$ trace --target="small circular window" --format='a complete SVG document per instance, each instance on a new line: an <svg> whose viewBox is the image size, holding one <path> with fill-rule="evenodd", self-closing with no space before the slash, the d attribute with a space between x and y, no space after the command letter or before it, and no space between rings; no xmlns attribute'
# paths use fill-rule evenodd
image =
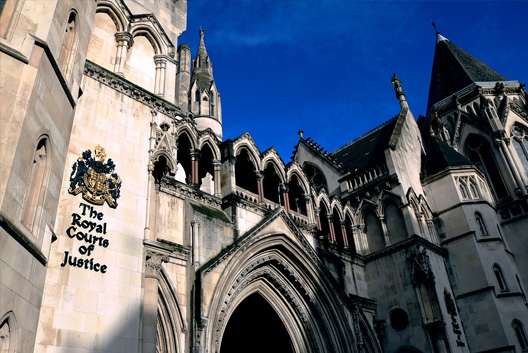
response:
<svg viewBox="0 0 528 353"><path fill-rule="evenodd" d="M409 320L408 316L405 310L404 310L400 308L395 308L397 309L392 310L390 314L390 324L392 328L399 331L404 329L407 327Z"/></svg>

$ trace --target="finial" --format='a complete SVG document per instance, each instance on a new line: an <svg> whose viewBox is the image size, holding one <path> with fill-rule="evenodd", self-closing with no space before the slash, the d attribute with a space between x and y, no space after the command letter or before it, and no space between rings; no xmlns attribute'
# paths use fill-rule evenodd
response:
<svg viewBox="0 0 528 353"><path fill-rule="evenodd" d="M436 32L436 35L440 34L438 30L437 29L436 25L434 21L431 21L431 23L434 28Z"/></svg>
<svg viewBox="0 0 528 353"><path fill-rule="evenodd" d="M407 106L407 103L405 97L405 93L402 89L402 85L396 73L395 72L391 80L394 89L396 94L396 97L399 99L401 107Z"/></svg>
<svg viewBox="0 0 528 353"><path fill-rule="evenodd" d="M200 27L199 34L201 39L203 39L204 35L204 31L201 27L200 25Z"/></svg>
<svg viewBox="0 0 528 353"><path fill-rule="evenodd" d="M301 139L302 137L303 139L303 135L304 131L301 129L299 129L298 133Z"/></svg>

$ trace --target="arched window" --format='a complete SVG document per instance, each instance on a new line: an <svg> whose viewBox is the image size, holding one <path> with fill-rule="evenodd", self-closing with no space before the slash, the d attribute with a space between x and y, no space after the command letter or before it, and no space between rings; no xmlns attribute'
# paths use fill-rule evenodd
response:
<svg viewBox="0 0 528 353"><path fill-rule="evenodd" d="M381 224L378 218L375 213L371 211L367 211L364 217L365 231L367 238L368 245L370 254L382 249L385 247L383 231Z"/></svg>
<svg viewBox="0 0 528 353"><path fill-rule="evenodd" d="M460 183L459 188L462 199L466 199L468 198L468 194L465 184L461 183Z"/></svg>
<svg viewBox="0 0 528 353"><path fill-rule="evenodd" d="M201 190L211 194L215 193L214 186L214 171L213 162L214 158L213 153L211 148L207 143L202 148L200 157L199 162L198 170L199 174L198 178L198 182Z"/></svg>
<svg viewBox="0 0 528 353"><path fill-rule="evenodd" d="M242 148L239 153L236 157L235 168L235 177L237 186L257 195L259 194L258 188L258 184L256 171L257 169L253 162L247 149Z"/></svg>
<svg viewBox="0 0 528 353"><path fill-rule="evenodd" d="M325 240L329 240L330 238L330 230L329 217L332 217L331 216L325 203L321 201L319 206L320 208L319 214L320 228L321 233Z"/></svg>
<svg viewBox="0 0 528 353"><path fill-rule="evenodd" d="M192 149L192 145L189 137L186 133L182 133L178 138L177 143L177 154L178 168L182 167L184 174L185 172L184 182L187 184L192 184L192 159L191 155Z"/></svg>
<svg viewBox="0 0 528 353"><path fill-rule="evenodd" d="M69 17L67 22L60 52L58 62L64 76L67 81L70 77L73 66L74 58L76 49L77 35L76 13L72 11Z"/></svg>
<svg viewBox="0 0 528 353"><path fill-rule="evenodd" d="M14 313L10 311L4 315L0 319L0 352L4 353L14 352L16 343L16 337L17 327L15 318Z"/></svg>
<svg viewBox="0 0 528 353"><path fill-rule="evenodd" d="M508 287L501 268L496 264L494 264L493 267L493 271L496 278L497 283L501 292L506 292L508 291Z"/></svg>
<svg viewBox="0 0 528 353"><path fill-rule="evenodd" d="M290 206L291 210L299 213L306 216L307 214L306 202L303 189L301 186L299 178L297 175L293 174L289 182L289 187L288 194Z"/></svg>
<svg viewBox="0 0 528 353"><path fill-rule="evenodd" d="M279 202L284 205L284 200L282 200L280 187L281 181L278 174L276 166L272 163L268 163L264 170L263 189L264 187L264 198L272 202L278 204Z"/></svg>
<svg viewBox="0 0 528 353"><path fill-rule="evenodd" d="M38 225L38 219L43 207L47 185L50 164L49 145L47 137L42 137L38 142L33 156L31 169L27 187L27 192L22 215L22 222L34 235L38 237L38 232L36 228Z"/></svg>
<svg viewBox="0 0 528 353"><path fill-rule="evenodd" d="M517 126L515 126L512 130L511 136L513 137L513 144L520 160L526 173L528 173L528 135L525 130Z"/></svg>
<svg viewBox="0 0 528 353"><path fill-rule="evenodd" d="M198 88L195 92L195 102L199 102L200 100L200 91Z"/></svg>
<svg viewBox="0 0 528 353"><path fill-rule="evenodd" d="M498 200L499 200L509 195L492 153L487 143L480 138L474 135L467 139L466 152L468 158L472 162L483 172L495 195Z"/></svg>
<svg viewBox="0 0 528 353"><path fill-rule="evenodd" d="M407 237L407 232L402 213L398 207L392 202L388 202L385 206L384 214L385 216L385 221L389 238L392 244L405 240Z"/></svg>
<svg viewBox="0 0 528 353"><path fill-rule="evenodd" d="M519 320L515 319L514 319L512 323L512 327L513 329L519 345L523 351L528 349L528 339L523 325Z"/></svg>
<svg viewBox="0 0 528 353"><path fill-rule="evenodd" d="M456 181L457 181L460 194L462 200L479 199L481 198L476 178L473 176L462 176L456 177Z"/></svg>
<svg viewBox="0 0 528 353"><path fill-rule="evenodd" d="M477 212L475 214L475 218L477 225L478 231L480 236L485 236L489 234L483 218L481 214Z"/></svg>

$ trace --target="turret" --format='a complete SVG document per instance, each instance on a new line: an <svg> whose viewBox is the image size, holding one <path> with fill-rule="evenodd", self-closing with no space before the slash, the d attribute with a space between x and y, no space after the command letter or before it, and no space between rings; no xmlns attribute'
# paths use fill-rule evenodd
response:
<svg viewBox="0 0 528 353"><path fill-rule="evenodd" d="M189 101L190 111L194 114L196 123L199 130L204 130L208 128L212 129L219 139L222 139L221 108L220 94L218 92L213 75L212 64L207 52L204 41L204 31L200 29L200 43L196 57L193 63L193 69L190 81Z"/></svg>
<svg viewBox="0 0 528 353"><path fill-rule="evenodd" d="M190 49L189 45L185 44L181 44L178 48L178 70L176 76L176 102L185 113L189 111L189 100L190 78L190 74L191 56Z"/></svg>

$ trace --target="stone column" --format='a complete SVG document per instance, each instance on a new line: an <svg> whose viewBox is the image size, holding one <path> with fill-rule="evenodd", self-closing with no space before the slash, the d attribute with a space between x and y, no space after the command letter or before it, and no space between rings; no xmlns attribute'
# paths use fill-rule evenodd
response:
<svg viewBox="0 0 528 353"><path fill-rule="evenodd" d="M281 192L284 202L284 206L286 213L290 213L290 206L289 201L288 186L284 183L282 183L280 184Z"/></svg>
<svg viewBox="0 0 528 353"><path fill-rule="evenodd" d="M333 222L333 218L331 214L329 214L328 216L327 214L328 225L329 223L330 237L330 241L333 243L337 242L336 241L336 237Z"/></svg>
<svg viewBox="0 0 528 353"><path fill-rule="evenodd" d="M154 178L153 173L154 169L153 158L152 156L155 148L156 142L157 123L155 121L157 114L156 110L151 110L151 115L152 115L150 124L151 130L149 141L149 152L148 150L149 158L149 163L147 167L148 168L147 183L146 206L145 224L144 233L144 239L150 239L150 206L151 200L152 186L154 183Z"/></svg>
<svg viewBox="0 0 528 353"><path fill-rule="evenodd" d="M347 234L346 226L346 222L342 221L341 224L341 233L343 238L343 242L345 247L349 247L348 239Z"/></svg>
<svg viewBox="0 0 528 353"><path fill-rule="evenodd" d="M384 238L385 246L386 247L390 246L391 244L391 242L388 235L388 232L384 217L382 216L380 216L380 221L382 228Z"/></svg>
<svg viewBox="0 0 528 353"><path fill-rule="evenodd" d="M515 147L512 147L511 138L507 138L506 141L506 145L508 153L509 154L512 161L515 166L517 171L525 170L524 169L524 167L518 163L515 159L511 157L513 153L516 153L514 149L513 150L511 149ZM525 187L525 190L527 185L528 187L528 181L522 172L518 172L519 176L522 182Z"/></svg>
<svg viewBox="0 0 528 353"><path fill-rule="evenodd" d="M126 56L128 49L132 46L133 42L133 38L131 32L116 32L115 37L117 43L116 60L115 58L114 72L121 76L124 76L122 71L124 66L125 66Z"/></svg>
<svg viewBox="0 0 528 353"><path fill-rule="evenodd" d="M515 189L516 193L520 193L523 195L527 195L526 189L523 184L523 182L509 152L506 141L509 145L510 140L505 138L496 139L495 143L499 148L501 154L503 158L506 162L509 169L516 185Z"/></svg>
<svg viewBox="0 0 528 353"><path fill-rule="evenodd" d="M168 262L169 258L165 255L146 249L145 272L144 292L143 307L143 318L142 323L143 327L142 334L142 352L156 352L157 319L158 297L158 282L161 269L163 262Z"/></svg>
<svg viewBox="0 0 528 353"><path fill-rule="evenodd" d="M167 59L165 55L155 55L154 60L156 68L155 79L154 93L162 98L164 96L166 68Z"/></svg>
<svg viewBox="0 0 528 353"><path fill-rule="evenodd" d="M198 186L199 184L199 158L200 152L198 149L194 149L196 150L191 151L191 182L192 186Z"/></svg>
<svg viewBox="0 0 528 353"><path fill-rule="evenodd" d="M314 209L316 221L317 228L320 232L322 229L320 217L320 211L318 207L315 207Z"/></svg>
<svg viewBox="0 0 528 353"><path fill-rule="evenodd" d="M256 172L257 177L258 195L258 203L262 203L264 199L264 188L263 184L264 176L261 172Z"/></svg>
<svg viewBox="0 0 528 353"><path fill-rule="evenodd" d="M221 161L219 160L213 160L213 164L214 174L213 179L214 177L214 195L221 198L222 197L221 186Z"/></svg>

